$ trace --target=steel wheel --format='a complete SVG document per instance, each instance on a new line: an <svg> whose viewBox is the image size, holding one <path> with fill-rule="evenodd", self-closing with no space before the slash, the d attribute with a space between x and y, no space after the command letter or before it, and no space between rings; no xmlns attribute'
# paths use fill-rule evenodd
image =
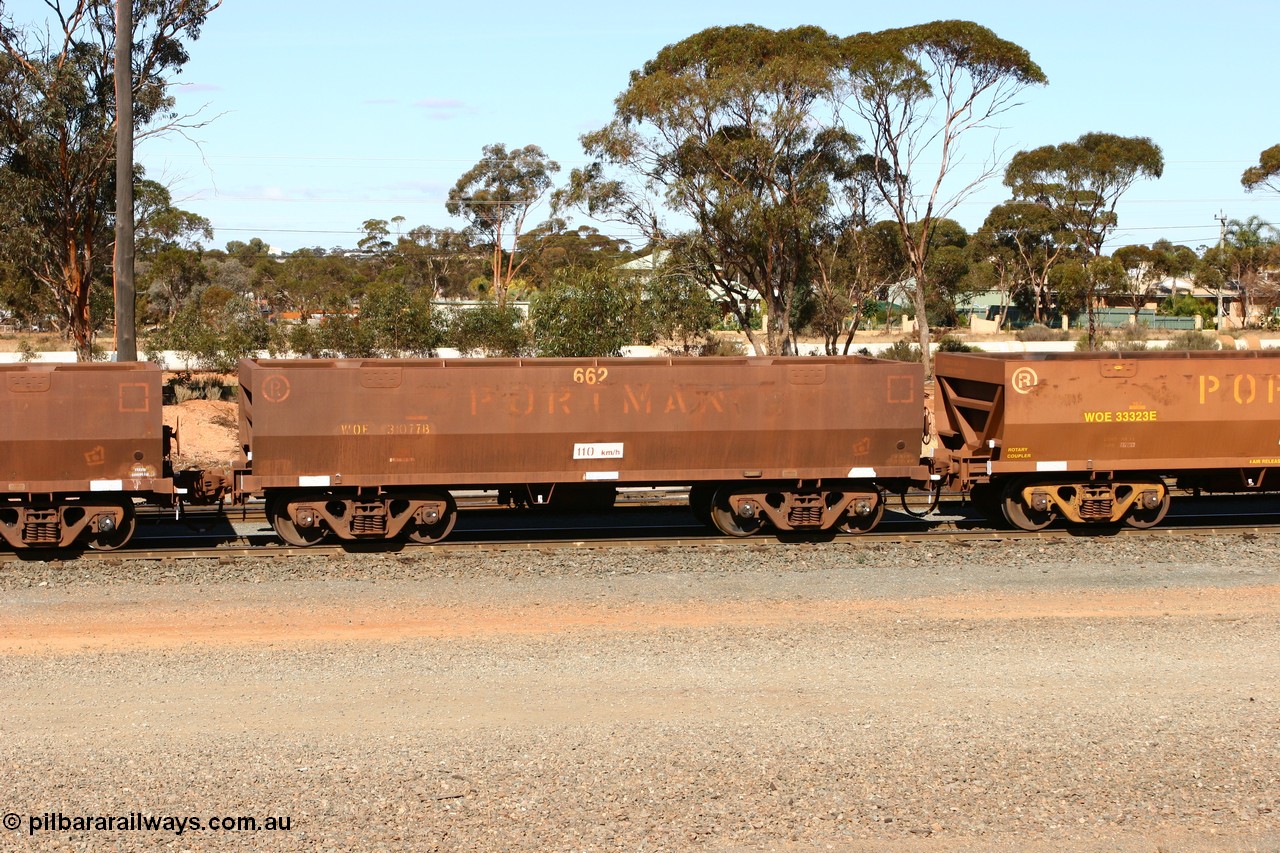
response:
<svg viewBox="0 0 1280 853"><path fill-rule="evenodd" d="M1148 510L1138 507L1132 508L1124 518L1124 523L1129 526L1140 529L1145 529L1153 527L1160 523L1166 516L1171 504L1171 499L1167 489L1163 500L1156 508Z"/></svg>
<svg viewBox="0 0 1280 853"><path fill-rule="evenodd" d="M130 502L120 504L123 514L122 519L113 531L106 533L96 533L87 538L87 545L91 550L100 551L112 551L124 546L132 537L136 530L137 524L136 514L133 506Z"/></svg>
<svg viewBox="0 0 1280 853"><path fill-rule="evenodd" d="M326 534L325 529L319 526L309 527L300 527L293 520L288 511L289 504L293 502L287 497L277 497L269 506L267 514L268 519L276 533L285 543L299 547L307 547L315 544L322 540Z"/></svg>
<svg viewBox="0 0 1280 853"><path fill-rule="evenodd" d="M1021 493L1027 482L1016 481L1005 489L1003 500L1003 510L1006 520L1015 527L1022 530L1032 532L1044 529L1057 519L1057 513L1051 510L1039 511L1029 506L1023 501Z"/></svg>
<svg viewBox="0 0 1280 853"><path fill-rule="evenodd" d="M859 534L868 532L876 528L883 518L885 511L885 501L881 494L877 500L872 512L865 516L859 516L848 512L838 527L841 532L853 534Z"/></svg>
<svg viewBox="0 0 1280 853"><path fill-rule="evenodd" d="M759 514L750 518L743 518L734 511L729 500L733 493L732 489L725 487L716 492L710 506L710 513L712 524L725 535L737 537L748 537L755 534L763 527L764 523Z"/></svg>
<svg viewBox="0 0 1280 853"><path fill-rule="evenodd" d="M422 524L411 521L405 528L407 538L412 541L423 544L432 544L443 540L453 529L456 523L458 515L455 502L450 494L442 496L432 494L420 496L425 500L444 500L447 508L435 524Z"/></svg>

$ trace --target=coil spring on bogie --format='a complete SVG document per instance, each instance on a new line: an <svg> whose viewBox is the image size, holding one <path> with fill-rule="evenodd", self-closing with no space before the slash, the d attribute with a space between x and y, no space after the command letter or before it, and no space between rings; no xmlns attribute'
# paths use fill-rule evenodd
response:
<svg viewBox="0 0 1280 853"><path fill-rule="evenodd" d="M385 534L387 526L386 512L381 504L354 505L350 526L353 535L374 535Z"/></svg>
<svg viewBox="0 0 1280 853"><path fill-rule="evenodd" d="M56 510L28 510L25 516L22 532L22 541L31 544L57 544L61 538L61 527Z"/></svg>
<svg viewBox="0 0 1280 853"><path fill-rule="evenodd" d="M788 522L793 527L808 527L821 525L823 516L823 508L819 506L794 506L788 510Z"/></svg>
<svg viewBox="0 0 1280 853"><path fill-rule="evenodd" d="M1080 514L1081 518L1090 519L1110 519L1113 511L1113 501L1109 498L1101 498L1099 499L1087 499L1082 501L1080 507Z"/></svg>

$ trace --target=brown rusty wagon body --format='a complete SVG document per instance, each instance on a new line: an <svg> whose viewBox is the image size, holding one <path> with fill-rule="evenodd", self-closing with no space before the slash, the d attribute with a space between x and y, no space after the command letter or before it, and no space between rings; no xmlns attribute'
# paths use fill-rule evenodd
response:
<svg viewBox="0 0 1280 853"><path fill-rule="evenodd" d="M168 443L162 418L161 373L156 365L142 363L0 365L0 534L12 547L68 547L81 543L97 549L113 549L125 543L135 528L134 497L152 500L173 494L173 485L167 471Z"/></svg>
<svg viewBox="0 0 1280 853"><path fill-rule="evenodd" d="M451 529L456 512L448 489L497 488L536 500L592 488L608 496L617 485L691 485L691 503L724 531L744 536L767 524L782 530L872 527L883 511L882 489L901 489L929 474L920 462L923 403L920 366L853 358L279 360L248 360L241 362L241 437L248 465L236 475L237 494L263 496L277 531L288 541L306 545L331 531L344 538L407 536L420 541L437 541Z"/></svg>
<svg viewBox="0 0 1280 853"><path fill-rule="evenodd" d="M1169 484L1213 490L1280 489L1280 353L1252 352L1159 352L996 355L939 353L936 360L935 416L940 447L935 461L948 482L967 491L985 512L1025 529L1039 529L1061 516L1075 523L1122 522L1145 528L1161 521L1169 506Z"/></svg>

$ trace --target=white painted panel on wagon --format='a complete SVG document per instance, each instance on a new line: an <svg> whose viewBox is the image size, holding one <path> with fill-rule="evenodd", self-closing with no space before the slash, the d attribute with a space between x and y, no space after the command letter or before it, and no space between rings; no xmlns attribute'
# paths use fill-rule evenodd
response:
<svg viewBox="0 0 1280 853"><path fill-rule="evenodd" d="M615 459L624 457L624 443L574 443L573 456L574 460L591 459Z"/></svg>

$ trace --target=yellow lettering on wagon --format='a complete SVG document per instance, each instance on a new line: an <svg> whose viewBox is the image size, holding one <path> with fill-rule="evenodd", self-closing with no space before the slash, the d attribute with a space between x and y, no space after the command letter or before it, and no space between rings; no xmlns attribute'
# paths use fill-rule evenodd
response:
<svg viewBox="0 0 1280 853"><path fill-rule="evenodd" d="M1256 397L1256 377L1246 374L1241 374L1236 376L1233 384L1233 388L1235 401L1239 404L1245 404L1252 403Z"/></svg>
<svg viewBox="0 0 1280 853"><path fill-rule="evenodd" d="M1198 377L1199 404L1204 405L1228 399L1238 405L1245 406L1258 403L1274 404L1280 400L1280 376L1273 374L1259 374L1239 373L1221 377L1214 375L1202 375Z"/></svg>
<svg viewBox="0 0 1280 853"><path fill-rule="evenodd" d="M573 382L577 384L584 384L593 385L605 382L609 373L608 369L604 367L580 367L574 369L572 376Z"/></svg>
<svg viewBox="0 0 1280 853"><path fill-rule="evenodd" d="M344 423L339 425L340 435L365 435L369 434L369 425L366 423Z"/></svg>
<svg viewBox="0 0 1280 853"><path fill-rule="evenodd" d="M1158 422L1158 410L1130 410L1106 411L1091 411L1083 413L1083 419L1085 423L1101 424L1120 423L1151 423Z"/></svg>
<svg viewBox="0 0 1280 853"><path fill-rule="evenodd" d="M639 386L638 389L629 384L624 384L625 395L624 404L624 413L637 413L650 414L652 410L652 402L650 396L650 389L648 385Z"/></svg>
<svg viewBox="0 0 1280 853"><path fill-rule="evenodd" d="M1207 395L1215 393L1219 390L1220 382L1216 376L1208 375L1201 375L1199 378L1199 401L1202 405L1206 403Z"/></svg>

